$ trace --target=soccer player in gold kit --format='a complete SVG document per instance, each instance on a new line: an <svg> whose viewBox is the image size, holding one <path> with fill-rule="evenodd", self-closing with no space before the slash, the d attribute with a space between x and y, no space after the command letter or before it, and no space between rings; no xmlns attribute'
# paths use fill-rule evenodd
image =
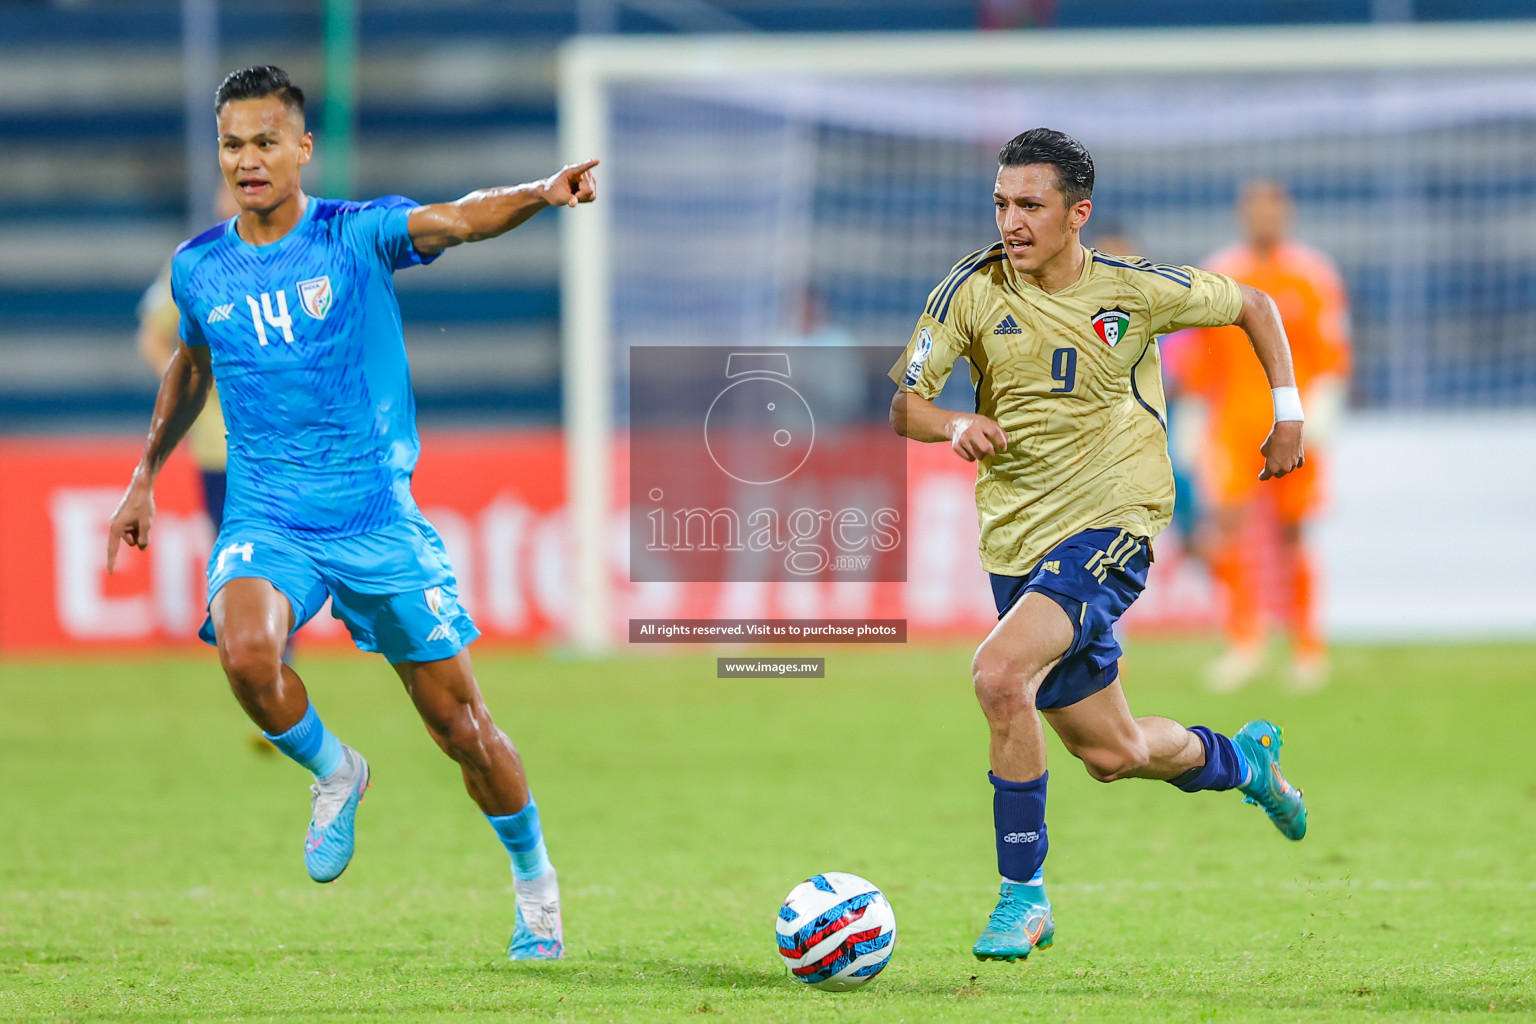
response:
<svg viewBox="0 0 1536 1024"><path fill-rule="evenodd" d="M1279 769L1280 730L1268 721L1249 722L1232 737L1158 717L1132 717L1118 678L1119 648L1111 627L1142 591L1152 557L1151 540L1170 521L1174 500L1156 336L1179 329L1235 324L1245 330L1273 391L1275 422L1253 465L1260 479L1281 477L1302 465L1302 413L1286 338L1275 304L1266 294L1218 274L1097 252L1080 244L1079 235L1091 212L1094 169L1088 152L1070 136L1040 127L1015 137L1001 149L993 199L1001 241L962 260L931 295L905 352L890 373L899 386L890 410L896 432L920 442L948 442L959 457L976 463L981 562L991 576L1000 621L974 655L971 677L990 730L990 766L1001 890L999 901L973 951L979 959L1015 961L1053 943L1055 925L1044 889L1046 748L1039 712L1096 780L1163 779L1186 791L1240 789L1292 841L1306 834L1306 805ZM958 356L971 365L977 396L975 414L954 414L932 404Z"/></svg>

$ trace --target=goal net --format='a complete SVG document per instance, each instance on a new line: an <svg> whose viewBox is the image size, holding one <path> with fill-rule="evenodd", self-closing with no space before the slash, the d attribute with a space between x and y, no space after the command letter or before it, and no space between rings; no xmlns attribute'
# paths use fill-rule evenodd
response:
<svg viewBox="0 0 1536 1024"><path fill-rule="evenodd" d="M1233 203L1245 181L1280 180L1297 200L1296 235L1334 257L1349 292L1355 351L1353 406L1408 409L1536 406L1536 32L1517 24L1348 29L577 40L561 56L561 134L567 158L601 155L601 201L564 225L564 328L578 639L591 647L609 636L614 488L592 465L606 465L625 426L628 352L641 345L772 345L786 338L827 337L865 344L904 344L926 295L957 259L996 238L989 198L999 144L1025 128L1048 125L1080 138L1094 156L1098 182L1087 238L1112 230L1161 263L1196 263L1234 238Z"/></svg>

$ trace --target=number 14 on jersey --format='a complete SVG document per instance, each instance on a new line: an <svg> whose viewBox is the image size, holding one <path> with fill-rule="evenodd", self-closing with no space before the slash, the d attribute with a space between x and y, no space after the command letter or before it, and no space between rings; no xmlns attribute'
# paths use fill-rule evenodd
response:
<svg viewBox="0 0 1536 1024"><path fill-rule="evenodd" d="M266 292L261 293L259 305L256 298L250 295L245 296L250 311L255 332L260 346L266 347L269 342L264 323L281 330L285 343L293 343L292 322L286 298L285 290L280 289L276 293L276 311L274 312L272 293Z"/></svg>

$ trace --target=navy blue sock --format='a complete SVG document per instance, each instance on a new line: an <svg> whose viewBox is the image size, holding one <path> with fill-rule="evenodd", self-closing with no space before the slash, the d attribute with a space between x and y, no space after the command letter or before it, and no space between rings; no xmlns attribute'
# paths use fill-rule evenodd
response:
<svg viewBox="0 0 1536 1024"><path fill-rule="evenodd" d="M1251 769L1242 753L1228 737L1203 726L1193 726L1188 730L1200 738L1205 749L1205 764L1169 780L1169 783L1186 792L1209 790L1221 791L1240 787L1248 781Z"/></svg>
<svg viewBox="0 0 1536 1024"><path fill-rule="evenodd" d="M994 789L994 816L999 874L1005 879L1023 883L1034 880L1042 868L1048 848L1045 814L1048 772L1036 779L1025 782L1015 782L1002 779L989 772L988 777Z"/></svg>

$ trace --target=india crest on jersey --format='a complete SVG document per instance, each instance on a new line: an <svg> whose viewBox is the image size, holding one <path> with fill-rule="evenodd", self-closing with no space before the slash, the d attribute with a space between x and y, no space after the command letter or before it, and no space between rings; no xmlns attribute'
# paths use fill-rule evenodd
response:
<svg viewBox="0 0 1536 1024"><path fill-rule="evenodd" d="M311 318L319 320L324 319L332 305L334 295L328 276L323 276L318 278L301 281L296 286L302 308Z"/></svg>
<svg viewBox="0 0 1536 1024"><path fill-rule="evenodd" d="M1129 323L1128 313L1118 307L1102 309L1092 318L1092 326L1101 340L1111 347L1115 347L1126 335Z"/></svg>

